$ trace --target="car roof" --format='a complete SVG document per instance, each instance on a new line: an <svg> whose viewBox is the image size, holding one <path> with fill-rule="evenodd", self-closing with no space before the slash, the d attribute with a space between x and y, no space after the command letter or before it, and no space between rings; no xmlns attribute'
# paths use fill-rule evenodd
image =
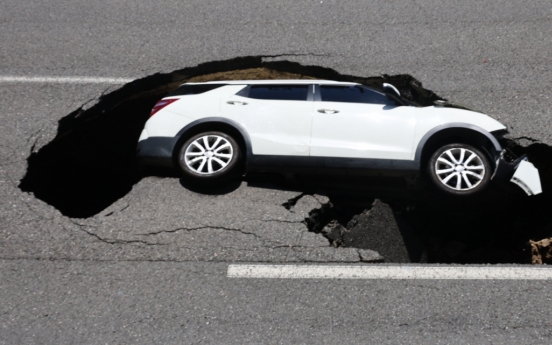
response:
<svg viewBox="0 0 552 345"><path fill-rule="evenodd" d="M287 80L225 80L215 81L196 83L185 83L181 85L191 85L214 84L226 84L233 85L256 84L328 84L337 85L335 84L344 85L358 85L358 83L346 82L342 82L327 80L301 79L291 79Z"/></svg>

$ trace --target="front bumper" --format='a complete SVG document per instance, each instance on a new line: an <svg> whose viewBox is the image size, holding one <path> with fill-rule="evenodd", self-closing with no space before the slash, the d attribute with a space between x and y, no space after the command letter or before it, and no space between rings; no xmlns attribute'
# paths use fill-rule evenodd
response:
<svg viewBox="0 0 552 345"><path fill-rule="evenodd" d="M529 195L536 195L542 193L542 188L539 173L532 163L529 162L526 155L515 158L511 153L504 149L497 161L497 166L494 174L492 177L493 180L504 181L509 181L517 185Z"/></svg>

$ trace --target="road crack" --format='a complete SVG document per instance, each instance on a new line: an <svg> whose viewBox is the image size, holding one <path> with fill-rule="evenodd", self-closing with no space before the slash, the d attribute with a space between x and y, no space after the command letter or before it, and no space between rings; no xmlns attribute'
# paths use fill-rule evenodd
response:
<svg viewBox="0 0 552 345"><path fill-rule="evenodd" d="M266 222L277 222L281 223L298 224L305 224L305 221L292 221L288 220L272 219L252 219L255 220Z"/></svg>
<svg viewBox="0 0 552 345"><path fill-rule="evenodd" d="M156 245L168 245L161 243L151 243L146 241L138 240L131 240L111 239L105 238L100 236L93 232L86 230L86 227L95 227L89 225L81 224L76 222L71 219L68 220L78 227L81 231L98 240L105 243L110 244L134 244L134 243L147 245L151 246ZM63 227L64 229L70 231L64 225Z"/></svg>
<svg viewBox="0 0 552 345"><path fill-rule="evenodd" d="M248 232L241 229L224 227L220 226L215 226L203 225L196 227L190 228L182 227L174 229L157 231L148 233L138 234L138 236L154 236L165 233L176 233L182 231L188 232L209 229L214 229L221 230L238 232L246 235L250 235L260 239L260 236L252 232Z"/></svg>

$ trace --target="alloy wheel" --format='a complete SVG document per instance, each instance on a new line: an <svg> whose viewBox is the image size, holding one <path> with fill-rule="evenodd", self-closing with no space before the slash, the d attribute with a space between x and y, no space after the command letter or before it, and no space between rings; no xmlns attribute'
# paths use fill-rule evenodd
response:
<svg viewBox="0 0 552 345"><path fill-rule="evenodd" d="M481 183L485 176L485 166L481 157L471 150L464 148L452 148L446 150L440 154L435 163L435 173L442 184L451 189L458 191L467 191L477 187Z"/></svg>
<svg viewBox="0 0 552 345"><path fill-rule="evenodd" d="M188 168L197 173L202 174L211 174L219 172L226 168L231 161L234 155L233 149L231 143L226 139L217 135L206 135L198 138L189 144L184 153L185 162Z"/></svg>

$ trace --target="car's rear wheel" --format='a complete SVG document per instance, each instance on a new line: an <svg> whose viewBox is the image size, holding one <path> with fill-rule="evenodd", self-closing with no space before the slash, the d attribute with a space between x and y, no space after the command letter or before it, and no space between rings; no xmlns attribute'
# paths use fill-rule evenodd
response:
<svg viewBox="0 0 552 345"><path fill-rule="evenodd" d="M209 131L196 134L185 141L178 152L178 165L184 176L198 183L204 183L219 184L240 176L241 171L242 156L241 150L236 140L231 136L225 133L216 131Z"/></svg>
<svg viewBox="0 0 552 345"><path fill-rule="evenodd" d="M429 161L428 170L430 178L434 185L440 190L450 195L473 195L478 193L485 189L490 182L492 166L488 157L480 150L468 144L456 143L443 146L434 152Z"/></svg>

